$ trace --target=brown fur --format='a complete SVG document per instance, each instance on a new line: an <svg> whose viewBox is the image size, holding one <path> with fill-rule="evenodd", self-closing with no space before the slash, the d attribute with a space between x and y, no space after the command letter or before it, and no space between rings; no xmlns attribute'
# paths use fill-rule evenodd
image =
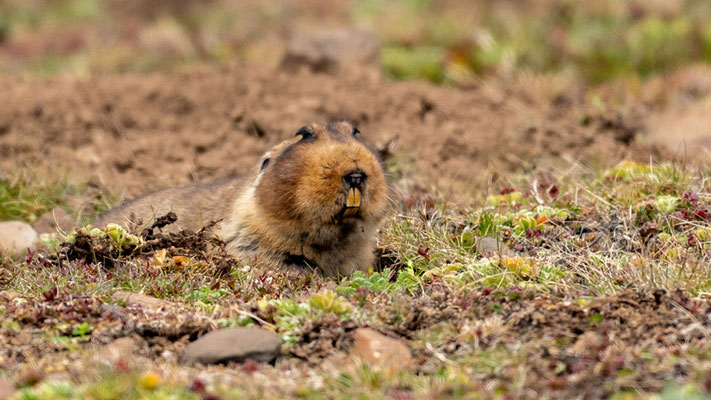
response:
<svg viewBox="0 0 711 400"><path fill-rule="evenodd" d="M316 268L328 276L350 275L353 271L367 268L372 262L375 235L386 213L388 188L381 164L371 150L361 142L350 124L343 122L327 125L311 124L299 131L302 136L280 143L264 155L260 161L260 167L249 181L231 180L215 184L166 189L145 195L118 207L101 217L97 222L98 227L110 222L122 223L128 218L140 218L145 221L173 210L178 216L177 228L198 229L211 221L221 220L216 231L219 237L227 243L227 250L240 257L252 257L271 266ZM350 185L346 183L351 175L362 176L362 182L357 184L361 191L361 203L352 216L343 215Z"/></svg>

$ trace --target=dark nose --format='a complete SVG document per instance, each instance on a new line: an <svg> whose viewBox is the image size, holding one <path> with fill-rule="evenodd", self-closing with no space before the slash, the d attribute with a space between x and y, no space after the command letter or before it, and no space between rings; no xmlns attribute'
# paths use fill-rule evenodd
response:
<svg viewBox="0 0 711 400"><path fill-rule="evenodd" d="M360 170L356 170L349 173L343 177L344 182L347 187L351 187L360 188L364 182L366 177L364 173Z"/></svg>

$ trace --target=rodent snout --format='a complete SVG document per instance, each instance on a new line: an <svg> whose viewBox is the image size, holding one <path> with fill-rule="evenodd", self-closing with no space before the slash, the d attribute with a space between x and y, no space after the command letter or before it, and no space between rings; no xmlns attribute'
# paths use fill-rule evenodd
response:
<svg viewBox="0 0 711 400"><path fill-rule="evenodd" d="M362 192L366 177L365 173L360 168L346 173L343 178L344 185L346 192L346 203L342 211L342 215L348 217L357 215L361 206L361 200Z"/></svg>
<svg viewBox="0 0 711 400"><path fill-rule="evenodd" d="M363 171L359 169L348 172L346 175L344 175L343 179L346 189L355 188L361 189L367 177Z"/></svg>

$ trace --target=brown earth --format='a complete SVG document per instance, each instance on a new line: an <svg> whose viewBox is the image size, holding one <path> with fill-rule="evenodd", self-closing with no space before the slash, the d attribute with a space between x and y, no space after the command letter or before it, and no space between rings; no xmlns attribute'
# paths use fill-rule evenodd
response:
<svg viewBox="0 0 711 400"><path fill-rule="evenodd" d="M634 389L643 393L660 391L669 380L684 379L694 368L675 355L704 348L708 344L709 302L688 299L680 293L669 294L663 291L627 291L604 298L591 298L578 293L561 293L554 296L538 295L515 288L493 291L489 289L464 295L452 293L443 285L434 284L413 304L400 304L404 299L373 298L373 307L380 307L385 315L391 315L404 306L412 317L408 321L384 320L373 328L412 346L410 340L446 322L456 328L454 336L427 348L414 348L415 365L421 375L435 374L448 363L506 346L525 358L527 367L523 373L510 361L491 371L473 371L466 385L486 392L514 387L515 381L527 388L524 397L569 398L606 398L621 391ZM72 363L69 373L76 378L96 367L92 351L118 338L129 337L136 343L128 359L115 361L108 367L116 368L134 356L154 365L175 362L187 343L203 333L215 329L219 318L228 316L231 310L244 307L243 303L224 304L224 310L208 316L191 307L178 304L169 309L154 309L131 305L106 305L96 297L71 295L54 292L44 293L42 300L0 291L0 306L5 307L4 322L18 321L25 327L20 331L5 322L0 330L8 340L0 344L0 365L18 381L27 384L27 374L34 373L36 379L67 378L44 375L54 366ZM330 316L305 326L303 339L288 351L275 368L260 366L274 379L282 379L287 365L309 368L319 364L326 358L347 353L353 345L352 331L360 325L349 321L340 322ZM79 345L86 352L68 349L60 341L47 341L46 330L55 327L68 336L79 321L88 322L93 328L91 340ZM238 382L243 378L238 368L220 370ZM272 383L265 386L275 392L285 389ZM184 370L183 374L197 375L197 370ZM308 361L305 365L289 356Z"/></svg>
<svg viewBox="0 0 711 400"><path fill-rule="evenodd" d="M367 141L382 149L395 149L390 171L427 190L438 189L466 195L468 189L479 188L503 174L531 170L538 165L570 164L567 158L597 165L608 165L624 158L645 160L667 156L663 148L636 141L635 135L646 130L644 115L640 108L626 107L612 113L602 113L587 105L582 87L557 79L526 76L495 79L467 88L450 88L419 82L393 82L370 75L351 74L337 77L306 72L290 73L235 65L221 68L202 67L171 74L97 76L87 79L59 77L42 80L0 79L0 167L10 169L21 163L43 163L74 176L80 176L104 190L126 197L157 187L238 176L252 166L262 152L310 121L350 120L359 127Z"/></svg>

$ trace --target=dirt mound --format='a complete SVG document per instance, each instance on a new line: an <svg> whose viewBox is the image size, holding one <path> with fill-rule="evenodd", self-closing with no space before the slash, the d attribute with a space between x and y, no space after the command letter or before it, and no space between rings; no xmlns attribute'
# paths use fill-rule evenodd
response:
<svg viewBox="0 0 711 400"><path fill-rule="evenodd" d="M211 273L218 275L228 273L231 267L236 263L236 259L227 253L224 243L211 233L214 221L197 232L181 230L177 232L163 233L160 229L177 221L175 213L171 212L159 218L150 226L137 233L135 225L126 231L119 227L107 227L106 232L89 232L85 227L72 233L73 239L62 244L58 251L50 255L50 261L60 266L64 263L80 261L87 263L100 263L104 266L111 267L134 258L152 257L160 266L166 263L182 264L192 257L206 265L210 265L212 269Z"/></svg>
<svg viewBox="0 0 711 400"><path fill-rule="evenodd" d="M650 155L660 156L659 149L635 143L634 134L644 129L644 119L630 111L605 116L587 106L581 90L546 79L529 77L496 80L466 89L447 88L419 82L391 82L377 78L354 75L335 77L304 72L297 74L235 66L220 68L198 68L171 75L97 76L89 79L55 78L44 81L0 80L0 155L5 169L17 162L44 162L75 175L85 175L99 187L129 197L151 188L238 176L253 166L260 154L310 121L350 120L359 126L366 140L382 148L388 143L397 149L390 168L397 175L401 174L427 188L462 190L488 181L502 173L529 170L539 163L555 162L565 156L588 162L608 164L624 157L647 160Z"/></svg>

